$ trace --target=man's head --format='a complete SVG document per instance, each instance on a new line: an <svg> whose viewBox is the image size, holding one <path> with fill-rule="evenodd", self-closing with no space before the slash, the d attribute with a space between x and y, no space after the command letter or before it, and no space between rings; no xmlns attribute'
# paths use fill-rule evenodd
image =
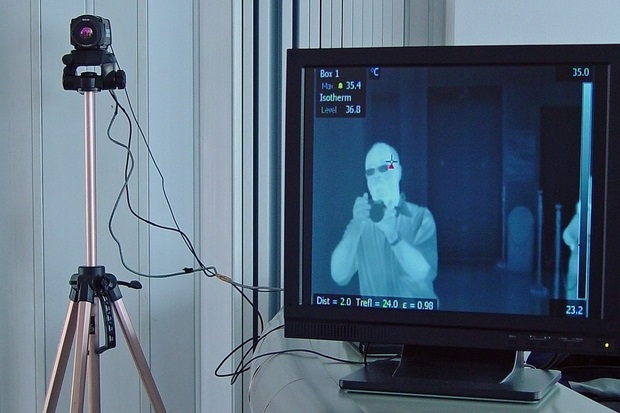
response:
<svg viewBox="0 0 620 413"><path fill-rule="evenodd" d="M400 200L400 181L402 174L402 170L398 154L394 148L387 144L380 142L373 145L367 154L365 164L367 184L372 199L376 201L382 201L388 206L397 206Z"/></svg>

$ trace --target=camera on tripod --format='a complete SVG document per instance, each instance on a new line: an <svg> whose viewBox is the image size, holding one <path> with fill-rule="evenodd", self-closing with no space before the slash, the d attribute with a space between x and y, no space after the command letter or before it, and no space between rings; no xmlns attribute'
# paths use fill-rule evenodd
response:
<svg viewBox="0 0 620 413"><path fill-rule="evenodd" d="M119 89L124 89L126 84L126 77L124 71L116 69L116 59L113 53L106 51L111 44L111 28L109 20L98 16L90 15L82 15L71 20L70 27L70 40L75 49L69 54L63 56L62 60L65 65L63 72L63 89L68 90L75 90L80 92ZM84 71L77 73L80 68L88 68ZM99 71L90 69L99 67Z"/></svg>
<svg viewBox="0 0 620 413"><path fill-rule="evenodd" d="M72 45L77 49L107 49L111 44L111 29L109 20L98 16L88 15L82 15L71 20L70 27L70 40Z"/></svg>

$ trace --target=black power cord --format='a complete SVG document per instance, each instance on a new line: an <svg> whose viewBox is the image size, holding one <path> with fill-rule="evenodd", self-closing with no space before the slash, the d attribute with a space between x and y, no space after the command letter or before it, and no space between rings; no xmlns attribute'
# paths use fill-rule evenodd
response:
<svg viewBox="0 0 620 413"><path fill-rule="evenodd" d="M231 285L251 307L260 322L259 336L264 328L264 319L258 308L249 297L245 294L244 290L252 290L258 292L282 292L281 288L247 285L236 282L230 277L219 273L215 267L204 265L187 234L181 230L165 188L165 178L152 152L145 134L140 126L128 93L125 87L125 94L129 108L129 112L122 106L115 92L111 89L110 94L114 102L114 111L107 129L107 136L110 141L124 150L126 154L124 172L124 180L116 198L108 222L108 230L117 247L121 263L126 270L138 276L153 279L162 279L186 275L201 272L209 278L216 278ZM180 236L194 259L198 264L198 268L184 267L181 271L153 275L142 273L132 268L126 263L121 242L114 232L114 219L123 198L129 211L137 220L155 228L176 233ZM134 172L135 160L132 150L133 133L133 122L135 122L138 132L148 152L148 158L155 168L160 178L162 194L173 222L173 227L159 224L140 215L133 207L130 192L130 181ZM223 377L218 371L224 363L238 351L252 341L253 345L244 353L238 367L232 375L234 381L249 368L244 362L250 353L254 351L262 337L252 337L231 351L222 361L216 370L216 376ZM123 143L112 136L112 129L117 117L121 112L128 123L128 132L127 143Z"/></svg>

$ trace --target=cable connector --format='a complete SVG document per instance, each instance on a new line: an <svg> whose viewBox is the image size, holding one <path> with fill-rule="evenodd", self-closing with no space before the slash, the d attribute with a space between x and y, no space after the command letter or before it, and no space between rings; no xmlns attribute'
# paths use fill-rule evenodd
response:
<svg viewBox="0 0 620 413"><path fill-rule="evenodd" d="M229 277L225 275L219 274L215 274L215 277L222 281L227 283L232 284L233 282L232 278Z"/></svg>

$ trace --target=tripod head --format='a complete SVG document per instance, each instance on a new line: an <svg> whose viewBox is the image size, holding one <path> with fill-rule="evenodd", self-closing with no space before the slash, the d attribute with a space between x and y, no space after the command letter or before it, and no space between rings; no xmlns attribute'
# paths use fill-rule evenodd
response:
<svg viewBox="0 0 620 413"><path fill-rule="evenodd" d="M63 62L65 65L63 72L63 87L65 90L88 91L96 91L116 89L124 89L126 84L126 77L124 71L120 70L116 70L116 60L112 53L101 50L73 50L71 53L63 56ZM81 67L88 67L90 66L99 66L101 69L101 75L94 72L84 72L77 75L77 70Z"/></svg>
<svg viewBox="0 0 620 413"><path fill-rule="evenodd" d="M83 15L72 19L70 27L70 40L75 49L68 54L64 55L62 59L65 66L63 73L63 89L68 90L75 90L80 92L119 89L124 89L126 84L126 77L124 71L116 69L116 59L113 53L106 51L111 44L111 30L109 20L94 15ZM100 73L89 71L77 72L81 68L88 68L91 67L100 67Z"/></svg>

